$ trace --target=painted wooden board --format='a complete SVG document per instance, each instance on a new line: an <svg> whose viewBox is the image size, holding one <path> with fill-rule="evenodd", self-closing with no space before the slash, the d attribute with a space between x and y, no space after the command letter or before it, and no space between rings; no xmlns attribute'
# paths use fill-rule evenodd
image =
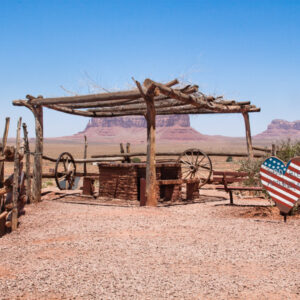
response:
<svg viewBox="0 0 300 300"><path fill-rule="evenodd" d="M276 157L270 157L263 162L260 169L260 173L261 181L263 186L267 191L282 213L287 213L293 208L296 203L300 198L300 157L296 157L290 160L287 165Z"/></svg>

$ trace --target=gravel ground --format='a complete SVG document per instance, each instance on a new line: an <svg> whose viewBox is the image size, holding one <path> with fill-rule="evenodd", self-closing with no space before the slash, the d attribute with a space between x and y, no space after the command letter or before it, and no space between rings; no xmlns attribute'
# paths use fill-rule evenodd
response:
<svg viewBox="0 0 300 300"><path fill-rule="evenodd" d="M290 218L285 225L281 219L255 218L239 217L238 212L245 208L224 206L224 202L212 202L154 208L127 207L100 205L84 205L44 200L41 204L28 206L26 215L21 218L19 230L0 239L1 264L0 269L0 299L7 299L300 299L300 241L299 218Z"/></svg>

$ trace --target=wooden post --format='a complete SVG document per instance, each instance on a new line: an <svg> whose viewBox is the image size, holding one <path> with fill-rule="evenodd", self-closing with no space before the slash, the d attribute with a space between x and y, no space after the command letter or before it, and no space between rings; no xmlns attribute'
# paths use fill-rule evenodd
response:
<svg viewBox="0 0 300 300"><path fill-rule="evenodd" d="M41 105L37 106L33 109L35 120L35 129L36 133L35 150L34 158L33 179L33 193L32 198L33 202L37 202L41 201L42 176L42 171L43 163L42 159L43 151L43 109Z"/></svg>
<svg viewBox="0 0 300 300"><path fill-rule="evenodd" d="M84 159L87 159L87 150L88 146L87 139L86 135L84 135L84 143L85 141L84 146ZM84 171L83 169L84 176L86 176L87 170L87 164L88 163L84 162Z"/></svg>
<svg viewBox="0 0 300 300"><path fill-rule="evenodd" d="M148 88L147 93L145 94L141 85L139 82L134 80L141 95L144 99L146 103L147 109L146 116L145 116L147 123L147 152L146 175L146 206L157 206L157 190L156 173L155 148L155 143L156 113L154 101L154 91L152 87Z"/></svg>
<svg viewBox="0 0 300 300"><path fill-rule="evenodd" d="M126 152L129 153L130 153L130 144L131 143L127 142L126 147Z"/></svg>
<svg viewBox="0 0 300 300"><path fill-rule="evenodd" d="M277 152L276 154L276 145L274 144L272 144L272 148L270 149L272 149L271 154L272 156L276 156Z"/></svg>
<svg viewBox="0 0 300 300"><path fill-rule="evenodd" d="M156 181L156 173L155 150L155 122L156 118L154 102L153 98L146 101L147 107L147 112L146 116L147 124L147 155L146 178L146 206L157 206L157 194L156 190L157 186Z"/></svg>
<svg viewBox="0 0 300 300"><path fill-rule="evenodd" d="M23 124L24 143L25 150L26 166L26 172L25 170L26 178L26 189L27 203L31 203L31 185L30 166L30 150L28 136L27 126L24 122Z"/></svg>
<svg viewBox="0 0 300 300"><path fill-rule="evenodd" d="M123 143L120 143L120 153L124 153L125 151L124 150Z"/></svg>
<svg viewBox="0 0 300 300"><path fill-rule="evenodd" d="M3 156L4 152L7 142L8 133L9 129L10 119L8 116L6 119L5 128L2 140L2 154ZM0 162L0 178L1 184L3 184L4 178L4 162Z"/></svg>
<svg viewBox="0 0 300 300"><path fill-rule="evenodd" d="M12 216L11 223L12 221L11 230L13 231L17 229L18 217L18 211L17 206L18 198L19 178L20 157L19 155L20 145L20 130L21 126L22 118L19 118L18 124L17 126L16 145L14 161L14 168L13 185L12 204L13 202Z"/></svg>
<svg viewBox="0 0 300 300"><path fill-rule="evenodd" d="M248 112L244 112L242 113L243 115L245 124L246 136L247 147L248 155L249 159L253 159L253 152L252 141L250 125L249 116Z"/></svg>
<svg viewBox="0 0 300 300"><path fill-rule="evenodd" d="M5 148L7 143L8 132L9 130L10 118L8 117L6 118L5 129L3 134L2 143L2 155L4 155ZM4 161L2 162L0 162L0 186L3 187L4 179ZM0 212L4 205L4 196L0 196Z"/></svg>

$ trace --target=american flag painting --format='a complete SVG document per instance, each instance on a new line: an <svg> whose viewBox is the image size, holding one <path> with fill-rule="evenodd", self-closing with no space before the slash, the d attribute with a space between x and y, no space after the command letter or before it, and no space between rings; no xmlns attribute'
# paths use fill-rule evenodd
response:
<svg viewBox="0 0 300 300"><path fill-rule="evenodd" d="M293 158L287 165L279 159L275 157L267 158L261 166L260 173L261 181L263 186L268 192L271 197L281 211L285 213L288 213L299 199L300 197L300 157Z"/></svg>

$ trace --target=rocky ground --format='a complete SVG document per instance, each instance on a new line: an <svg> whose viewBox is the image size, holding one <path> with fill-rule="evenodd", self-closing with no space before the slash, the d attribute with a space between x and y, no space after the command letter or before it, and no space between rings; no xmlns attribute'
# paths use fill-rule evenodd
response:
<svg viewBox="0 0 300 300"><path fill-rule="evenodd" d="M259 208L251 206L229 206L218 198L202 196L200 203L186 205L164 206L156 208L145 208L92 201L89 205L79 204L85 199L70 197L56 200L45 200L40 204L27 206L27 214L20 219L21 223L18 230L0 239L1 264L0 269L0 299L7 299L300 299L300 229L300 218L289 218L286 225L278 214L277 208ZM241 204L244 199L235 202Z"/></svg>

